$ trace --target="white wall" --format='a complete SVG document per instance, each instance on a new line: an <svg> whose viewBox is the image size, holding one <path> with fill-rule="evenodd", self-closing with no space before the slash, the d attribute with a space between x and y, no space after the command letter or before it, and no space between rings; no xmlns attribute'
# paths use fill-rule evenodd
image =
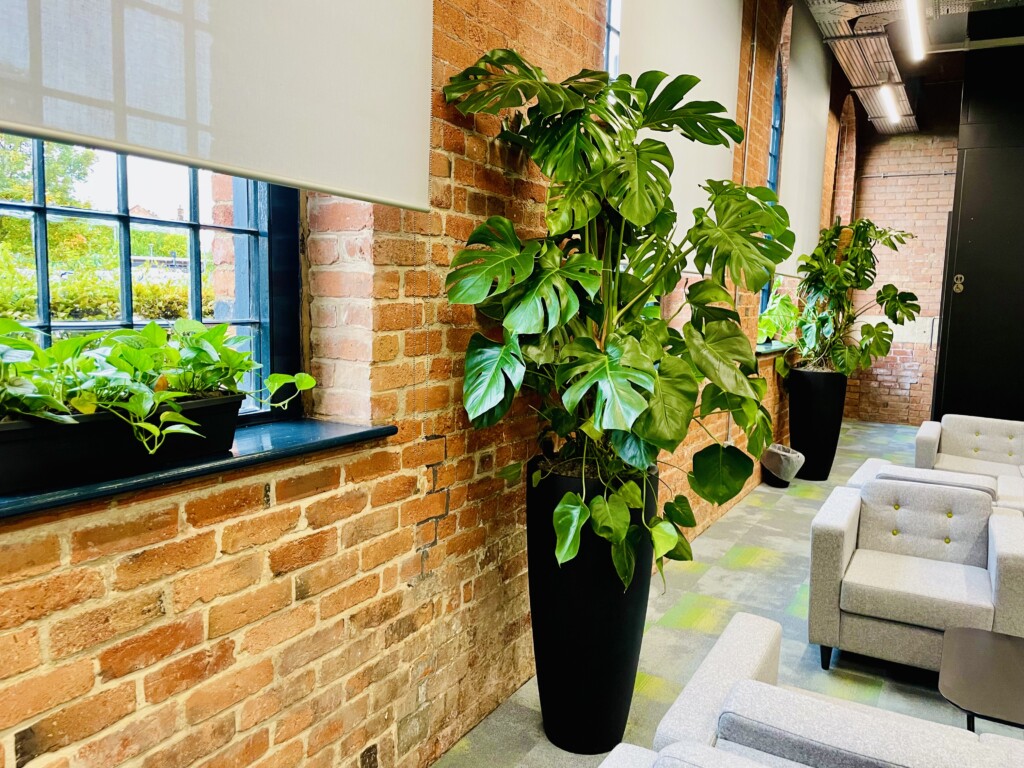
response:
<svg viewBox="0 0 1024 768"><path fill-rule="evenodd" d="M830 93L831 56L805 2L794 2L791 46L782 140L779 194L781 203L787 208L796 237L794 256L778 267L778 274L795 276L798 256L811 252L817 242L819 231Z"/></svg>
<svg viewBox="0 0 1024 768"><path fill-rule="evenodd" d="M661 70L673 77L680 74L691 74L701 78L701 82L688 94L687 99L717 101L725 107L729 116L735 118L739 73L739 61L742 24L742 0L623 0L621 42L621 71L635 77L646 70ZM679 214L679 229L684 232L692 223L692 209L706 204L707 196L698 186L708 179L732 179L732 148L693 143L676 134L658 133L655 138L666 141L675 159L672 199Z"/></svg>

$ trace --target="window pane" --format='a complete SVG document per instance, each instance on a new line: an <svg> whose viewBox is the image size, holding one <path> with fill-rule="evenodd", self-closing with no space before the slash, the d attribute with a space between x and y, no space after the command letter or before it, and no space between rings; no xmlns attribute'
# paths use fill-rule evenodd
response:
<svg viewBox="0 0 1024 768"><path fill-rule="evenodd" d="M45 158L46 204L106 211L117 211L117 168L116 155L111 152L52 142L45 142Z"/></svg>
<svg viewBox="0 0 1024 768"><path fill-rule="evenodd" d="M613 78L618 76L620 67L619 60L619 33L615 31L609 31L608 35L606 56L607 70Z"/></svg>
<svg viewBox="0 0 1024 768"><path fill-rule="evenodd" d="M189 170L184 166L143 158L129 156L127 160L129 213L133 216L164 219L174 221L184 221L189 219Z"/></svg>
<svg viewBox="0 0 1024 768"><path fill-rule="evenodd" d="M16 200L22 203L32 203L32 139L7 133L0 133L0 200Z"/></svg>
<svg viewBox="0 0 1024 768"><path fill-rule="evenodd" d="M200 169L197 173L199 219L199 223L250 228L252 227L248 206L248 181L228 175Z"/></svg>
<svg viewBox="0 0 1024 768"><path fill-rule="evenodd" d="M621 0L610 0L608 11L608 18L607 22L609 26L617 30L621 29L621 23L622 5Z"/></svg>
<svg viewBox="0 0 1024 768"><path fill-rule="evenodd" d="M243 326L232 326L229 330L229 336L240 336L243 340L235 349L253 354L255 329ZM248 392L255 392L257 387L261 386L261 381L256 372L245 373L239 388ZM260 405L251 397L246 397L242 404L242 412L251 412L260 410ZM257 395L262 396L258 391ZM258 352L256 356L258 362Z"/></svg>
<svg viewBox="0 0 1024 768"><path fill-rule="evenodd" d="M120 318L120 275L118 229L115 222L50 215L47 222L49 256L50 304L52 320L116 320Z"/></svg>
<svg viewBox="0 0 1024 768"><path fill-rule="evenodd" d="M250 255L253 242L250 236L203 229L200 233L203 297L203 316L205 320L249 319L257 316L251 298L251 272Z"/></svg>
<svg viewBox="0 0 1024 768"><path fill-rule="evenodd" d="M133 223L131 227L131 246L133 313L137 322L155 319L170 320L189 316L189 236L187 228L150 226Z"/></svg>
<svg viewBox="0 0 1024 768"><path fill-rule="evenodd" d="M0 317L7 317L23 321L37 319L37 291L35 271L35 258L31 230L32 226L30 216L5 215L0 215Z"/></svg>

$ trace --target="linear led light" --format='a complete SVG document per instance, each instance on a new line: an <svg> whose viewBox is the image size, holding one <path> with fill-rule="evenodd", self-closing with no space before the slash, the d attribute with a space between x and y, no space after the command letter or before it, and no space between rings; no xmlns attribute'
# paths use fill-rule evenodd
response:
<svg viewBox="0 0 1024 768"><path fill-rule="evenodd" d="M911 57L913 61L920 61L925 58L924 25L924 16L920 0L905 0L905 15L909 31Z"/></svg>
<svg viewBox="0 0 1024 768"><path fill-rule="evenodd" d="M893 86L887 82L879 86L878 93L887 117L893 124L898 123L902 120L902 115L897 103L895 90Z"/></svg>

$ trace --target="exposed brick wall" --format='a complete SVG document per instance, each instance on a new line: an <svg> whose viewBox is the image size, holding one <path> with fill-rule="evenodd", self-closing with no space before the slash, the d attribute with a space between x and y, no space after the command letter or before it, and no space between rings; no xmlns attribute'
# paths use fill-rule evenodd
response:
<svg viewBox="0 0 1024 768"><path fill-rule="evenodd" d="M832 213L826 226L830 226L838 216L844 223L854 220L857 174L857 133L858 125L855 100L852 94L846 96L839 118L837 142L837 157L832 202Z"/></svg>
<svg viewBox="0 0 1024 768"><path fill-rule="evenodd" d="M398 425L397 436L371 444L0 522L0 767L56 768L282 766L362 768L427 766L533 673L525 566L524 485L497 479L494 471L533 453L536 424L521 404L504 424L482 431L470 431L460 404L463 350L478 321L470 309L447 305L442 282L451 258L477 223L496 212L509 216L526 236L542 232L543 179L498 141L496 118L466 119L443 103L438 89L448 77L491 47L514 46L557 78L602 63L605 0L500 3L496 0L435 0L431 210L422 214L312 194L303 196L304 351L320 385L307 404L318 417ZM758 74L752 135L767 135L771 85ZM708 439L697 429L672 462L683 466ZM702 529L724 511L702 503L696 510ZM756 139L751 168L766 165L767 140ZM728 418L709 425L718 438L729 437ZM757 310L748 298L740 304L748 328ZM666 469L666 479L685 491L682 472Z"/></svg>
<svg viewBox="0 0 1024 768"><path fill-rule="evenodd" d="M879 265L876 288L888 282L918 295L922 309L913 331L898 329L892 353L869 369L856 375L849 381L845 416L870 421L916 424L930 418L936 353L933 334L938 319L949 210L953 207L957 145L956 126L936 127L930 132L891 137L880 136L872 128L861 126L862 139L858 151L855 215L871 219L880 225L907 230L917 235L895 254L884 248L878 249ZM857 306L872 300L872 294L857 294Z"/></svg>

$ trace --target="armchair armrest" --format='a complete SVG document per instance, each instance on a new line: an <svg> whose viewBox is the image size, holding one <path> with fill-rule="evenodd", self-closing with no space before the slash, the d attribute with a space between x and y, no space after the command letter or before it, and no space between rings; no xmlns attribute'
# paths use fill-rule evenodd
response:
<svg viewBox="0 0 1024 768"><path fill-rule="evenodd" d="M675 742L687 739L712 746L716 741L718 720L722 705L736 681L753 679L774 685L777 681L782 636L781 625L774 621L745 613L737 613L731 621L659 724L653 742L654 750L660 750Z"/></svg>
<svg viewBox="0 0 1024 768"><path fill-rule="evenodd" d="M939 449L942 427L939 422L931 421L924 421L918 431L915 441L915 467L929 469L934 467Z"/></svg>
<svg viewBox="0 0 1024 768"><path fill-rule="evenodd" d="M989 535L988 568L992 586L995 609L993 631L1024 637L1024 519L1019 511L994 508L989 520Z"/></svg>
<svg viewBox="0 0 1024 768"><path fill-rule="evenodd" d="M808 623L808 639L810 643L833 647L839 646L840 624L840 595L842 580L856 547L861 504L859 488L837 487L826 500L811 523L811 558Z"/></svg>

